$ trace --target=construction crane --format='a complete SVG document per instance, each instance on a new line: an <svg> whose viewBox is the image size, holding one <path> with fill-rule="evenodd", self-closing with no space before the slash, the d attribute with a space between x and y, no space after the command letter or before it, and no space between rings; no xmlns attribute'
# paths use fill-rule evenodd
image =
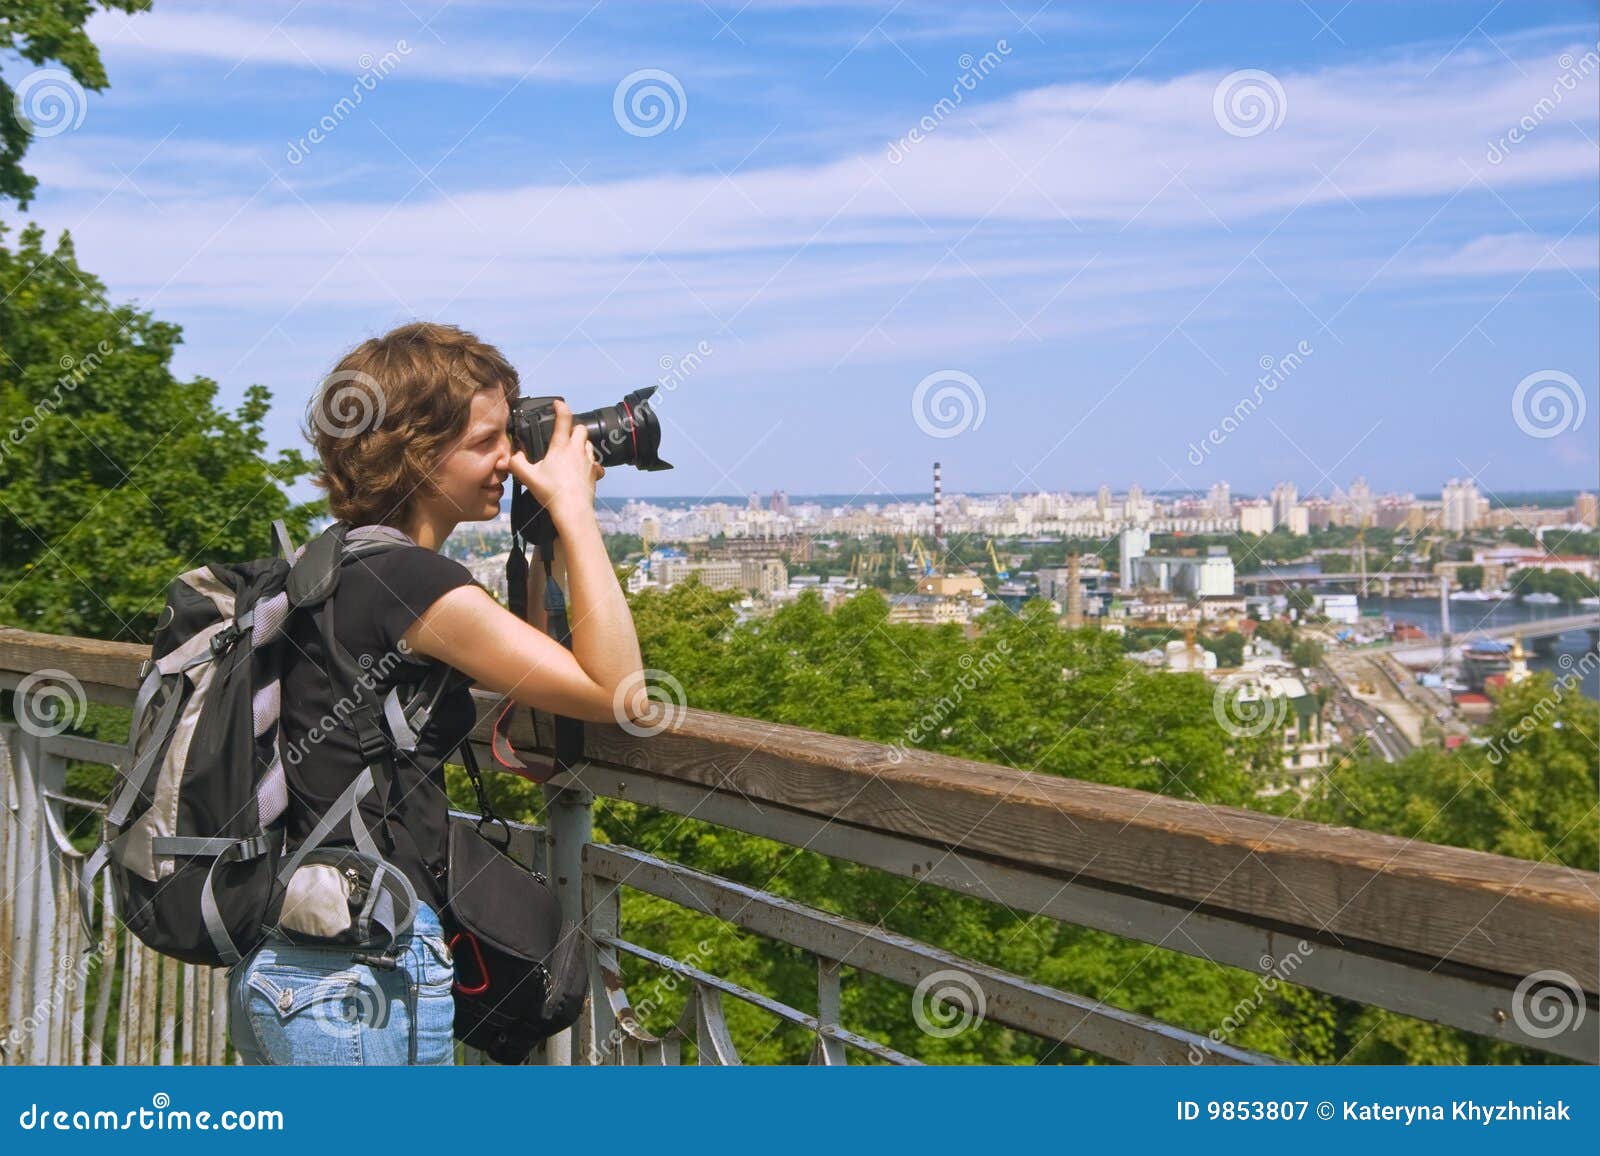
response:
<svg viewBox="0 0 1600 1156"><path fill-rule="evenodd" d="M993 540L987 541L987 551L997 580L1003 582L1009 578L1009 572L1001 566L995 551Z"/></svg>
<svg viewBox="0 0 1600 1156"><path fill-rule="evenodd" d="M918 564L921 575L926 576L932 575L934 571L933 565L927 554L921 539L918 537L913 539L912 548L913 556Z"/></svg>

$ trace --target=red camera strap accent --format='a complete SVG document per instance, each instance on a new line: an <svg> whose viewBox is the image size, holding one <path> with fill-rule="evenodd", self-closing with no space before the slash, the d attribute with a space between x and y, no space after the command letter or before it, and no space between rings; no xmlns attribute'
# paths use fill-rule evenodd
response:
<svg viewBox="0 0 1600 1156"><path fill-rule="evenodd" d="M490 749L495 762L502 768L538 784L542 784L551 778L558 769L554 758L540 760L536 763L529 763L516 751L509 738L509 733L513 712L517 705L514 700L508 700L496 720L491 734Z"/></svg>
<svg viewBox="0 0 1600 1156"><path fill-rule="evenodd" d="M456 944L463 938L467 939L471 947L482 982L478 986L470 987L463 985L458 977L454 984L455 989L465 995L478 995L488 990L490 983L488 971L476 936L468 932L459 932L449 940L449 947L453 953L456 949Z"/></svg>

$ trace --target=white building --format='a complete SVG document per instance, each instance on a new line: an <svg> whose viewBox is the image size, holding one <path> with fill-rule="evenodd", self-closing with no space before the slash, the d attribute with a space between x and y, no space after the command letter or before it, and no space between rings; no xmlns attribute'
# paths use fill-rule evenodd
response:
<svg viewBox="0 0 1600 1156"><path fill-rule="evenodd" d="M1239 509L1239 529L1241 533L1264 535L1270 533L1273 527L1273 515L1271 505L1264 501L1241 502Z"/></svg>
<svg viewBox="0 0 1600 1156"><path fill-rule="evenodd" d="M1463 481L1452 478L1443 486L1441 508L1441 521L1444 531L1461 534L1477 526L1479 511L1479 498L1475 483L1470 479Z"/></svg>

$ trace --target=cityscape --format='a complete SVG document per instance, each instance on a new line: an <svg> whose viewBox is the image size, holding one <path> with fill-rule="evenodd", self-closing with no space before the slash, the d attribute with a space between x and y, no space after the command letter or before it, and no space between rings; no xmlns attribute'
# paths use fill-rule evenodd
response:
<svg viewBox="0 0 1600 1156"><path fill-rule="evenodd" d="M1436 497L1376 490L1361 476L1327 494L1301 495L1293 483L1279 483L1265 496L1235 495L1224 481L1202 494L1168 494L1102 485L1093 494L946 495L936 461L928 496L835 499L752 494L744 502L614 499L602 503L600 520L629 593L670 589L688 580L735 595L739 617L759 617L810 593L829 606L875 588L890 602L889 620L974 629L980 614L1042 598L1063 629L1096 628L1122 636L1132 659L1154 670L1202 674L1284 723L1283 777L1262 785L1262 794L1308 788L1344 751L1366 747L1391 762L1422 745L1460 746L1490 714L1497 690L1538 670L1575 676L1580 693L1597 699L1600 559L1595 550L1600 501L1592 491L1513 506L1496 502L1470 479L1448 479ZM511 524L505 512L496 521L463 525L447 547L502 601Z"/></svg>
<svg viewBox="0 0 1600 1156"><path fill-rule="evenodd" d="M256 1079L258 1066L429 1067L430 1106L475 1089L475 1129L585 1142L616 1117L621 1067L773 1067L766 1096L713 1097L712 1128L769 1140L794 1068L829 1066L830 1107L858 1144L923 1154L1098 1124L1110 1145L1237 1149L1246 1129L1307 1150L1561 1142L1600 1074L1600 182L1600 29L1594 0L403 0L7 0L0 19L0 1068L25 1131L102 1130L129 1103L172 1132L206 1124L371 1142L351 1094L365 1078ZM1032 1067L1052 1067L1052 1094L960 1114L954 1097ZM677 1078L649 1077L639 1105L673 1120L665 1147L706 1147ZM560 1084L563 1123L533 1121L506 1081ZM458 1112L408 1112L403 1139L459 1144ZM908 1068L887 1111L879 1067Z"/></svg>

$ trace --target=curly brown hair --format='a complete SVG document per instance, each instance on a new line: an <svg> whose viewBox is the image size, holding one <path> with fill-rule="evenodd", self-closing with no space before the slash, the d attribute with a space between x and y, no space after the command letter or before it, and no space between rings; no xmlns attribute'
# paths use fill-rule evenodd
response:
<svg viewBox="0 0 1600 1156"><path fill-rule="evenodd" d="M498 389L514 407L519 393L518 373L499 350L456 326L416 321L364 342L346 354L322 383L308 406L305 433L320 459L321 468L312 482L327 493L331 515L355 526L373 524L400 526L409 518L418 492L437 493L430 475L446 451L466 432L473 397L479 390Z"/></svg>

